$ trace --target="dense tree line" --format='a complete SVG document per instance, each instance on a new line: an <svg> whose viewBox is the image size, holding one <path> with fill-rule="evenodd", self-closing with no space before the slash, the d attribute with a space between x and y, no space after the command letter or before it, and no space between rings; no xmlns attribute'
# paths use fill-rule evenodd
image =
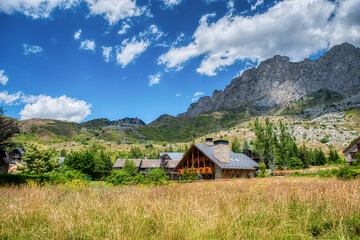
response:
<svg viewBox="0 0 360 240"><path fill-rule="evenodd" d="M341 163L342 161L336 150L330 147L329 157L327 158L321 149L307 149L304 144L299 148L296 143L294 138L291 136L286 127L280 119L278 128L277 129L271 121L267 117L265 120L265 124L261 124L257 118L254 125L254 130L256 137L255 141L253 142L254 150L259 156L262 162L263 162L274 171L276 167L280 169L294 169L307 168L311 165L322 165L334 163ZM275 131L278 130L278 133Z"/></svg>

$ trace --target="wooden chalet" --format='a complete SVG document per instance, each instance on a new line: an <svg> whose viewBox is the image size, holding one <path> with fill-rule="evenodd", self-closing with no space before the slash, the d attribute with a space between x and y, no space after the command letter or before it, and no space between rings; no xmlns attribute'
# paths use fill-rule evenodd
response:
<svg viewBox="0 0 360 240"><path fill-rule="evenodd" d="M184 173L184 169L187 168L190 172L193 165L195 174L201 173L203 179L219 179L242 178L248 178L255 177L255 172L259 165L245 154L233 153L229 148L229 142L222 140L215 141L213 142L211 138L206 138L206 145L200 144L193 144L183 157L179 163L174 169L181 177Z"/></svg>
<svg viewBox="0 0 360 240"><path fill-rule="evenodd" d="M347 163L352 164L356 159L356 154L360 154L360 135L358 138L353 141L350 145L343 150L343 152L345 155L345 159Z"/></svg>

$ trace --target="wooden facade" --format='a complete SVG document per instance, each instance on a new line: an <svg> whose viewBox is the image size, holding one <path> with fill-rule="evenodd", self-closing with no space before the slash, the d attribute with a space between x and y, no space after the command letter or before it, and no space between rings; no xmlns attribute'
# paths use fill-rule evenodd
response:
<svg viewBox="0 0 360 240"><path fill-rule="evenodd" d="M178 176L182 176L184 173L186 167L190 175L191 171L191 168L194 167L194 173L196 174L201 173L203 179L220 179L243 178L247 178L254 177L255 169L226 168L222 168L213 161L213 160L193 144L181 161L179 163L174 170L178 172Z"/></svg>

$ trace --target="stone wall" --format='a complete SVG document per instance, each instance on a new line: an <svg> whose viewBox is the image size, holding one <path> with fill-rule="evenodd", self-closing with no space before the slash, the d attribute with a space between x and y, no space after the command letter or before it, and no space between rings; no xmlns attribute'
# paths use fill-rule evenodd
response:
<svg viewBox="0 0 360 240"><path fill-rule="evenodd" d="M222 179L222 172L223 170L216 165L215 166L215 179Z"/></svg>

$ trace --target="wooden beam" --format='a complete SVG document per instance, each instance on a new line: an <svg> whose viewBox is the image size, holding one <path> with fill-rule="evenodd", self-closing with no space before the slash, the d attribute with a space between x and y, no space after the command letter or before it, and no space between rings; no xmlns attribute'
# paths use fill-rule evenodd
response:
<svg viewBox="0 0 360 240"><path fill-rule="evenodd" d="M238 175L238 174L240 170L241 169L237 169L236 173L235 174L236 179Z"/></svg>
<svg viewBox="0 0 360 240"><path fill-rule="evenodd" d="M199 148L197 152L198 159L197 160L198 164L198 168L200 168L200 161L199 152Z"/></svg>
<svg viewBox="0 0 360 240"><path fill-rule="evenodd" d="M224 169L223 172L222 177L225 179L227 169Z"/></svg>

